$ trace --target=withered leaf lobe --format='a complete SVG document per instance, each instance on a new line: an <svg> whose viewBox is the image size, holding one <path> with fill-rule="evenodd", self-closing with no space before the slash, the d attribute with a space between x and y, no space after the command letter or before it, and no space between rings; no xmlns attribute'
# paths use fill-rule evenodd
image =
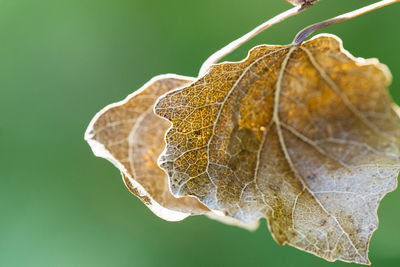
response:
<svg viewBox="0 0 400 267"><path fill-rule="evenodd" d="M196 196L211 209L220 211L245 222L251 222L266 216L272 234L278 243L291 245L331 261L338 260L368 264L368 248L370 237L378 226L377 208L384 195L395 189L400 165L400 118L393 110L387 87L391 81L390 71L376 60L355 59L343 49L339 38L331 35L321 35L299 46L257 46L243 62L215 64L207 74L188 86L168 93L160 98L155 108L156 113L173 123L166 136L167 146L159 160L160 166L168 173L172 192L177 196Z"/></svg>
<svg viewBox="0 0 400 267"><path fill-rule="evenodd" d="M107 106L94 117L87 130L85 138L91 146L95 154L111 161L121 172L127 188L152 210L155 214L164 219L174 221L183 219L192 214L204 214L210 210L193 197L176 198L169 192L168 180L165 174L157 165L157 159L164 147L164 135L169 126L168 122L156 116L153 112L154 102L158 97L167 92L192 82L194 78L175 75L161 75L154 78L140 89L130 95L123 101Z"/></svg>

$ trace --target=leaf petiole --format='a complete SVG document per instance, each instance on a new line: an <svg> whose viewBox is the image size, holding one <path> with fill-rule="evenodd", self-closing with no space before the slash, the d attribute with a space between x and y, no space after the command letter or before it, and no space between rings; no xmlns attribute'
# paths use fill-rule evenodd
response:
<svg viewBox="0 0 400 267"><path fill-rule="evenodd" d="M341 15L335 17L309 26L300 31L295 37L292 44L295 45L299 45L312 34L318 30L328 26L334 24L351 19L366 13L377 9L400 1L400 0L383 0L367 6L361 8Z"/></svg>

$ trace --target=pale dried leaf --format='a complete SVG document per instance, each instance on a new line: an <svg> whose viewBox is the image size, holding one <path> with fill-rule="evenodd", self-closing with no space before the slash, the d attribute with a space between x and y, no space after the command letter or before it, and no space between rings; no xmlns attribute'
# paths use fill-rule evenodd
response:
<svg viewBox="0 0 400 267"><path fill-rule="evenodd" d="M400 106L396 105L397 104L393 104L393 108L394 110L398 115L400 118Z"/></svg>
<svg viewBox="0 0 400 267"><path fill-rule="evenodd" d="M167 174L157 166L157 160L165 145L164 140L165 131L169 128L170 123L156 116L153 111L154 103L158 97L167 92L192 82L194 78L172 75L162 75L154 78L140 89L129 96L123 101L107 106L94 117L87 130L85 138L89 143L97 156L105 158L112 162L121 172L126 186L135 195L158 216L166 220L173 221L181 220L190 215L203 214L214 214L196 198L191 196L177 198L172 195L169 189ZM235 219L225 218L224 221L254 230L258 224L246 224ZM217 215L212 215L217 219L222 219Z"/></svg>
<svg viewBox="0 0 400 267"><path fill-rule="evenodd" d="M171 121L173 125L166 135L167 146L159 160L160 165L169 175L172 193L178 196L196 196L211 209L218 210L244 222L252 222L266 216L273 237L280 244L286 243L331 261L338 260L368 264L368 248L370 237L378 226L377 207L385 194L395 189L400 165L400 118L393 110L387 88L391 81L391 75L387 68L376 60L355 59L343 49L339 38L331 35L321 35L299 46L258 46L251 51L247 59L241 62L214 65L207 74L186 87L169 93L160 98L155 109L157 114Z"/></svg>

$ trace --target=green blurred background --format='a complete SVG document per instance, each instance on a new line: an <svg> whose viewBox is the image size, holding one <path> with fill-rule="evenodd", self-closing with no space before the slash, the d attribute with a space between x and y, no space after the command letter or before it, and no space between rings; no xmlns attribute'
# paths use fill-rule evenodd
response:
<svg viewBox="0 0 400 267"><path fill-rule="evenodd" d="M0 210L0 266L323 266L349 266L343 262L329 263L314 256L287 246L281 247L272 240L264 220L257 231L252 232L218 223L202 216L194 217L175 223L163 221L154 215L124 187L118 170L105 160L95 157L83 139L84 132L93 115L105 105L122 99L157 74L172 73L192 76L196 75L202 63L210 54L272 16L290 7L284 0L199 0L0 0ZM396 102L400 104L400 3L346 22L329 27L323 31L337 34L343 39L345 47L356 56L376 57L389 66L394 76L391 92ZM228 57L228 61L243 59L250 48L258 44L288 44L301 27L372 2L364 0L323 0L303 14L277 25L259 36ZM379 209L380 227L371 240L370 256L374 266L400 266L400 191L387 195Z"/></svg>

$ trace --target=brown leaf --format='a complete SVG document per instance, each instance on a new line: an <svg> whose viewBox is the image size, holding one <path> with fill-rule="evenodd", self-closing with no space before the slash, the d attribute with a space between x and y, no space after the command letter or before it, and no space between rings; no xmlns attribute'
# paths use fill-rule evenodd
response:
<svg viewBox="0 0 400 267"><path fill-rule="evenodd" d="M324 34L299 46L257 46L243 62L215 64L206 75L187 87L172 91L160 98L155 109L157 114L171 121L173 125L166 135L167 146L159 160L160 165L169 175L172 193L178 196L196 196L211 209L221 211L244 222L252 222L266 216L273 237L280 244L286 243L331 261L338 260L368 264L368 248L370 237L378 226L377 209L379 203L385 194L395 189L400 165L400 119L392 108L392 103L386 88L391 83L391 75L387 68L375 59L356 59L343 49L340 38Z"/></svg>
<svg viewBox="0 0 400 267"><path fill-rule="evenodd" d="M155 100L164 93L190 83L194 78L172 75L162 75L154 78L140 89L129 96L123 101L107 106L94 117L87 130L85 138L89 143L95 155L108 159L121 171L125 184L129 190L151 209L156 215L166 220L173 221L181 220L190 215L205 214L229 224L236 224L251 229L257 228L257 224L245 224L233 219L224 219L212 212L194 197L188 197L175 198L169 190L167 174L157 166L157 158L165 147L164 138L165 133L171 124L152 113Z"/></svg>

